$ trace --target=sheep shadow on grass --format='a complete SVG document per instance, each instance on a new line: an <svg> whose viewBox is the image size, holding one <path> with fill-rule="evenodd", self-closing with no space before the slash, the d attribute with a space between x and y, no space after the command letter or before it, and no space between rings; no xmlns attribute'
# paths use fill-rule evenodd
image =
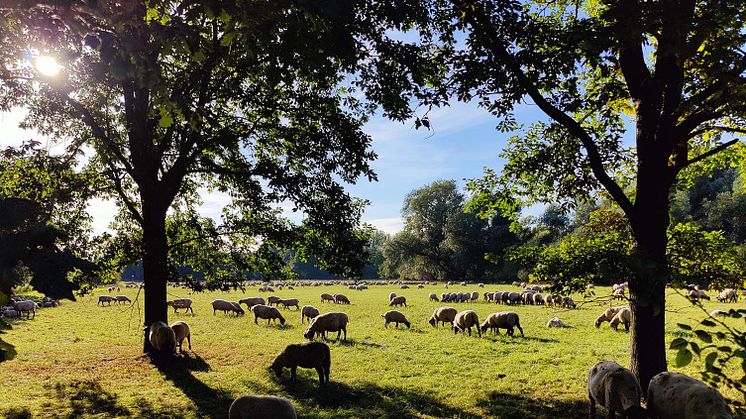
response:
<svg viewBox="0 0 746 419"><path fill-rule="evenodd" d="M587 417L588 411L588 404L584 401L569 401L549 400L537 398L527 395L501 393L497 392L491 392L487 399L479 400L477 406L485 409L490 417L496 417L504 419L520 419L529 417L539 419L571 419L582 417Z"/></svg>
<svg viewBox="0 0 746 419"><path fill-rule="evenodd" d="M359 346L374 348L380 348L383 346L377 343L370 342L349 338L346 340L320 340L328 344L334 343L340 346L344 346L348 347Z"/></svg>

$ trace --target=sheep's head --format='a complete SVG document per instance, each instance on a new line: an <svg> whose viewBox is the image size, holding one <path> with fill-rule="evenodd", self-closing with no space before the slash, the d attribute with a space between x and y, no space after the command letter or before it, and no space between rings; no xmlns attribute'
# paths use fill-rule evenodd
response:
<svg viewBox="0 0 746 419"><path fill-rule="evenodd" d="M407 326L408 329L411 328L411 323L407 321L403 323Z"/></svg>
<svg viewBox="0 0 746 419"><path fill-rule="evenodd" d="M314 334L314 333L310 327L308 328L307 328L303 335L306 339L313 340Z"/></svg>
<svg viewBox="0 0 746 419"><path fill-rule="evenodd" d="M275 373L277 377L281 377L284 366L282 359L283 357L281 353L274 361L272 365L268 368L271 370Z"/></svg>
<svg viewBox="0 0 746 419"><path fill-rule="evenodd" d="M482 332L486 332L488 330L488 326L487 322L482 323L479 328Z"/></svg>
<svg viewBox="0 0 746 419"><path fill-rule="evenodd" d="M594 324L596 328L599 328L602 322L603 318L603 316L599 316L595 321Z"/></svg>
<svg viewBox="0 0 746 419"><path fill-rule="evenodd" d="M284 326L285 322L284 316L283 318L280 314L279 319L280 322L282 326L283 324Z"/></svg>
<svg viewBox="0 0 746 419"><path fill-rule="evenodd" d="M435 326L437 321L436 320L434 317L431 317L429 321L429 323L432 325L430 326Z"/></svg>

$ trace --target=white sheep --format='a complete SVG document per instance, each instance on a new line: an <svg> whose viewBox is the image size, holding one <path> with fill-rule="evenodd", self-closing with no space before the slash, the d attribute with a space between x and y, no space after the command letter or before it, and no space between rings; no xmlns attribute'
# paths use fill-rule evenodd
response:
<svg viewBox="0 0 746 419"><path fill-rule="evenodd" d="M37 306L35 302L30 300L24 301L15 301L11 300L11 304L15 311L19 312L19 317L22 316L23 312L26 312L27 316L27 319L31 319L31 313L35 319L35 314Z"/></svg>
<svg viewBox="0 0 746 419"><path fill-rule="evenodd" d="M397 296L390 300L389 306L402 306L406 307L406 297L402 296Z"/></svg>
<svg viewBox="0 0 746 419"><path fill-rule="evenodd" d="M170 300L165 304L174 308L174 313L178 313L178 309L185 309L195 315L191 306L192 304L192 300L188 298L182 298L180 299Z"/></svg>
<svg viewBox="0 0 746 419"><path fill-rule="evenodd" d="M632 313L630 307L623 307L612 319L610 322L611 327L616 331L620 323L624 324L626 332L628 331L631 323Z"/></svg>
<svg viewBox="0 0 746 419"><path fill-rule="evenodd" d="M472 310L467 310L457 313L454 319L454 331L457 335L459 331L463 331L465 334L468 329L469 336L471 336L471 328L474 327L477 329L478 336L481 337L481 333L479 321L478 317L476 312Z"/></svg>
<svg viewBox="0 0 746 419"><path fill-rule="evenodd" d="M719 302L729 302L736 303L738 299L738 293L735 289L727 288L726 289L719 293L716 298Z"/></svg>
<svg viewBox="0 0 746 419"><path fill-rule="evenodd" d="M437 327L439 322L443 324L448 323L451 325L451 329L453 329L453 322L458 311L455 308L446 306L438 308L434 311L429 321L432 326Z"/></svg>
<svg viewBox="0 0 746 419"><path fill-rule="evenodd" d="M297 413L291 402L287 399L282 397L268 396L243 396L234 400L229 409L229 419L297 419Z"/></svg>
<svg viewBox="0 0 746 419"><path fill-rule="evenodd" d="M623 306L618 306L614 307L609 307L595 319L594 324L597 329L601 324L605 322L609 322L615 317L617 313L625 307Z"/></svg>
<svg viewBox="0 0 746 419"><path fill-rule="evenodd" d="M183 352L182 344L185 338L188 342L188 346L190 351L192 349L191 344L191 340L190 327L186 322L182 321L176 321L169 327L174 331L176 343L179 349L179 352Z"/></svg>
<svg viewBox="0 0 746 419"><path fill-rule="evenodd" d="M385 319L385 327L387 328L389 323L395 323L396 329L400 323L405 324L406 327L409 328L411 327L411 323L407 320L404 314L400 312L395 310L391 310L380 316Z"/></svg>
<svg viewBox="0 0 746 419"><path fill-rule="evenodd" d="M642 391L638 382L634 375L628 370L613 361L600 361L591 368L588 375L588 395L590 402L590 418L596 418L596 402L607 409L609 418L616 418L616 412L622 413L624 417L633 419L645 417L644 410L640 405Z"/></svg>
<svg viewBox="0 0 746 419"><path fill-rule="evenodd" d="M308 305L302 307L301 311L302 317L302 324L304 323L304 319L306 319L306 318L310 321L314 318L319 315L319 310L312 306Z"/></svg>
<svg viewBox="0 0 746 419"><path fill-rule="evenodd" d="M255 297L249 297L242 299L241 299L237 302L240 304L245 304L249 310L255 305L260 305L258 304L265 305L266 303L265 298L258 296Z"/></svg>
<svg viewBox="0 0 746 419"><path fill-rule="evenodd" d="M486 332L490 328L495 334L499 334L499 329L506 329L506 333L509 337L514 335L514 327L517 327L521 333L521 337L525 337L522 327L520 326L520 322L518 314L514 312L497 312L489 315L485 321L481 324L480 328L482 332Z"/></svg>
<svg viewBox="0 0 746 419"><path fill-rule="evenodd" d="M272 306L266 305L254 305L251 309L255 316L255 324L258 324L258 320L259 318L268 320L268 326L272 320L279 320L281 325L285 325L285 320L277 308Z"/></svg>
<svg viewBox="0 0 746 419"><path fill-rule="evenodd" d="M304 337L308 339L313 339L315 335L321 335L323 339L326 339L326 332L337 332L338 334L337 339L339 340L343 332L344 336L343 340L346 340L347 331L346 327L349 321L347 314L340 312L332 312L319 315L313 319L304 333Z"/></svg>
<svg viewBox="0 0 746 419"><path fill-rule="evenodd" d="M688 291L688 298L693 301L697 301L701 299L711 300L710 299L710 298L704 291L697 289L693 289Z"/></svg>
<svg viewBox="0 0 746 419"><path fill-rule="evenodd" d="M214 316L216 313L216 311L222 311L227 314L229 311L234 313L237 315L241 314L241 315L245 314L244 310L240 307L239 303L218 299L211 302L213 309Z"/></svg>
<svg viewBox="0 0 746 419"><path fill-rule="evenodd" d="M553 318L549 320L547 324L547 328L564 328L568 326L562 321L562 320L557 317L553 317Z"/></svg>
<svg viewBox="0 0 746 419"><path fill-rule="evenodd" d="M161 352L172 354L175 353L176 343L176 336L174 330L165 323L166 322L158 321L151 324L149 328L149 341L152 347Z"/></svg>
<svg viewBox="0 0 746 419"><path fill-rule="evenodd" d="M662 372L653 377L649 383L647 397L647 408L651 418L662 419L731 419L732 415L727 404L719 392L698 380L680 373L670 372Z"/></svg>

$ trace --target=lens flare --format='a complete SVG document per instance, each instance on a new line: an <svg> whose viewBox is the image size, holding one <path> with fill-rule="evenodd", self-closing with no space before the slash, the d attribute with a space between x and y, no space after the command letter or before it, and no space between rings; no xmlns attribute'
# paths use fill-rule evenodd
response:
<svg viewBox="0 0 746 419"><path fill-rule="evenodd" d="M39 72L44 75L51 77L57 75L61 69L61 65L57 61L55 58L47 56L40 56L36 57L34 65Z"/></svg>

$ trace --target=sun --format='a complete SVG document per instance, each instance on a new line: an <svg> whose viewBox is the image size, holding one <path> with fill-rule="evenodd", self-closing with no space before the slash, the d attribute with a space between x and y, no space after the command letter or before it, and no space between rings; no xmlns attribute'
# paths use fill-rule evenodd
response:
<svg viewBox="0 0 746 419"><path fill-rule="evenodd" d="M38 71L43 75L51 77L57 75L61 69L61 65L57 61L55 58L48 56L38 56L35 60L34 64Z"/></svg>

